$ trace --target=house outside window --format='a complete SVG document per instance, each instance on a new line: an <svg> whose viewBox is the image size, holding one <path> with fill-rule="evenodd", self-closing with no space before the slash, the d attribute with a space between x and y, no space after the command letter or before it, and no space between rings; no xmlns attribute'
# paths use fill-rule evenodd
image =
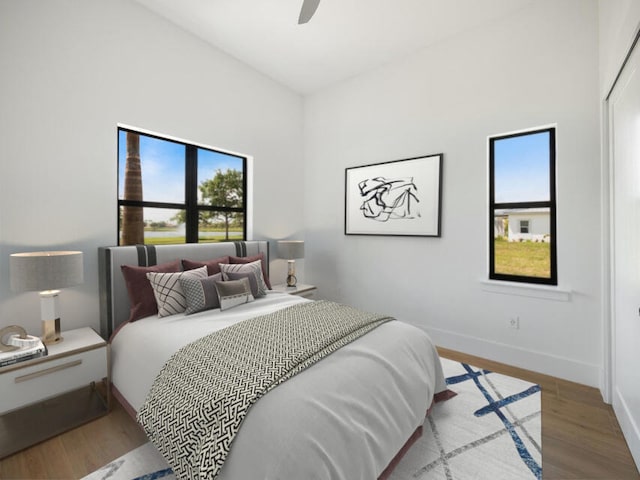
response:
<svg viewBox="0 0 640 480"><path fill-rule="evenodd" d="M119 127L118 134L118 245L145 244L167 244L228 241L246 239L246 222L247 202L246 198L247 158L199 145Z"/></svg>
<svg viewBox="0 0 640 480"><path fill-rule="evenodd" d="M556 204L555 169L556 153L556 127L549 127L489 137L489 216L490 220L489 257L489 279L557 285Z"/></svg>

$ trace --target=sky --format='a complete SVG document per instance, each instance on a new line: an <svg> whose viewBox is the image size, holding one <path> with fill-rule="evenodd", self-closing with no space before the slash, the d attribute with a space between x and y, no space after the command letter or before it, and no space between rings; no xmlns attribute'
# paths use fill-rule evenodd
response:
<svg viewBox="0 0 640 480"><path fill-rule="evenodd" d="M524 135L496 140L494 144L495 172L495 199L496 203L509 202L534 201L550 201L549 176L549 132L540 132L540 133Z"/></svg>
<svg viewBox="0 0 640 480"><path fill-rule="evenodd" d="M140 135L140 150L143 191L143 200L148 201L153 201L175 203L185 203L185 177L184 164L185 146L179 143ZM198 184L205 180L213 178L217 169L224 171L231 169L242 170L242 158L202 148L198 148ZM120 129L118 147L118 198L123 198L124 186L124 176L126 160L126 132ZM145 208L144 220L160 221L168 220L175 214L177 210L165 210L149 208Z"/></svg>
<svg viewBox="0 0 640 480"><path fill-rule="evenodd" d="M523 135L496 140L494 145L495 151L495 202L541 201L549 200L549 132L541 132L535 134ZM184 145L174 142L140 135L140 150L144 200L150 201L184 203ZM198 184L207 179L212 178L217 169L242 169L242 158L210 150L198 148ZM124 172L126 160L126 132L120 129L118 158L119 176L118 197L123 198L124 180ZM159 221L169 220L177 211L145 208L145 220Z"/></svg>

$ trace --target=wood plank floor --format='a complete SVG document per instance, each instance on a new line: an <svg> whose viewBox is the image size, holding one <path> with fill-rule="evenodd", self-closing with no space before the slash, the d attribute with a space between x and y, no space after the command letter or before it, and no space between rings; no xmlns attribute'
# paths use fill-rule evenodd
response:
<svg viewBox="0 0 640 480"><path fill-rule="evenodd" d="M439 349L441 356L540 384L542 388L542 423L543 475L545 480L632 480L640 478L611 407L603 403L599 392L595 389L567 381L444 349ZM109 415L30 448L0 461L0 479L78 479L147 441L144 434L115 400L114 407Z"/></svg>

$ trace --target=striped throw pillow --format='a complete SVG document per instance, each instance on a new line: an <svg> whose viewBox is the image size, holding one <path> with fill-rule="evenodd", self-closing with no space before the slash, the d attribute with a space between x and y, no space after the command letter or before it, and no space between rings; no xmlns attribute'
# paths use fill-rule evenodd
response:
<svg viewBox="0 0 640 480"><path fill-rule="evenodd" d="M242 264L219 264L223 278L226 281L232 280L230 273L249 273L254 275L257 287L257 290L255 294L256 297L261 297L266 295L267 291L267 287L262 272L261 260L257 260L253 262Z"/></svg>

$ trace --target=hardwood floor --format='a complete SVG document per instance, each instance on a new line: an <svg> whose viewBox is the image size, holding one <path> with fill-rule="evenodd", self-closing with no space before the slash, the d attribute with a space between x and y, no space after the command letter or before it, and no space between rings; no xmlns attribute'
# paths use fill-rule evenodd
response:
<svg viewBox="0 0 640 480"><path fill-rule="evenodd" d="M114 400L112 410L108 415L8 457L0 461L0 479L79 479L147 441L143 431L123 409L118 402Z"/></svg>
<svg viewBox="0 0 640 480"><path fill-rule="evenodd" d="M540 384L542 388L542 419L543 475L546 480L574 479L587 480L631 480L640 478L611 407L603 403L599 391L589 387L445 349L439 349L441 356ZM0 461L0 479L78 479L145 442L145 435L115 400L111 414L4 459Z"/></svg>

